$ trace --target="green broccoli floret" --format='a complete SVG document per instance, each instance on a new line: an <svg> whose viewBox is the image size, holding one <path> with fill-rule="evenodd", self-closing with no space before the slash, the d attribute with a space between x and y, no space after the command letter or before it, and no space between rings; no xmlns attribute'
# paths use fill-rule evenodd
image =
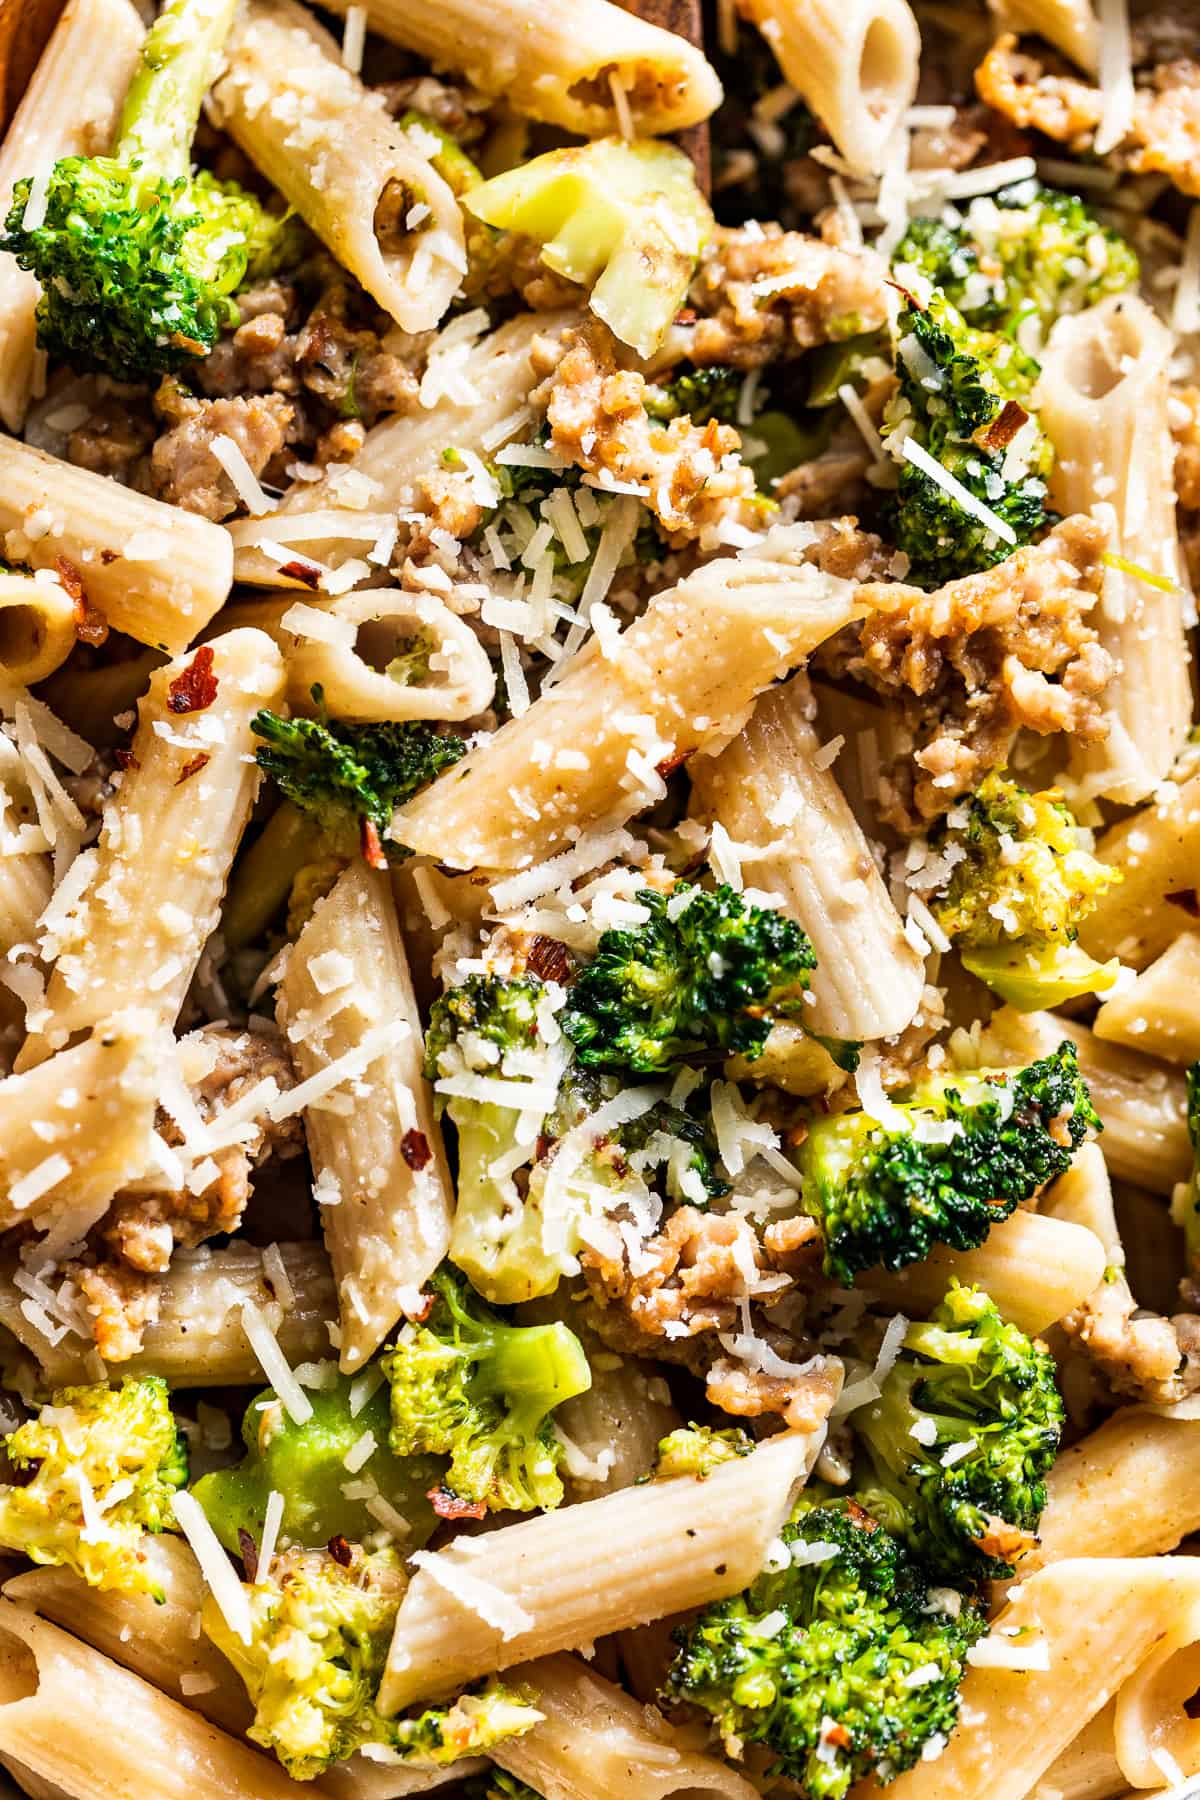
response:
<svg viewBox="0 0 1200 1800"><path fill-rule="evenodd" d="M724 423L735 423L739 398L744 382L744 372L725 365L714 364L702 367L690 367L670 379L657 382L646 391L646 409L651 418L665 422L687 414L697 426L715 418Z"/></svg>
<svg viewBox="0 0 1200 1800"><path fill-rule="evenodd" d="M796 1782L808 1800L841 1800L853 1782L873 1771L884 1782L917 1763L925 1746L954 1730L966 1653L987 1629L982 1614L969 1603L941 1612L932 1605L926 1578L893 1537L851 1498L815 1502L803 1499L781 1535L793 1559L782 1571L765 1572L743 1593L707 1608L674 1634L680 1650L667 1676L666 1697L691 1702L712 1715L730 1755L748 1744L764 1746L773 1754L769 1774Z"/></svg>
<svg viewBox="0 0 1200 1800"><path fill-rule="evenodd" d="M39 343L76 369L104 371L122 380L150 379L207 355L221 330L238 322L233 295L250 273L257 274L285 253L294 228L268 213L243 188L190 172L190 149L205 92L213 76L236 8L236 0L171 0L149 31L124 107L113 155L63 158L54 165L40 205L34 179L17 181L1 245L43 284L37 315Z"/></svg>
<svg viewBox="0 0 1200 1800"><path fill-rule="evenodd" d="M23 1485L0 1484L0 1544L39 1563L68 1566L92 1586L150 1593L162 1600L144 1545L144 1535L173 1529L172 1495L187 1483L187 1448L174 1423L166 1382L157 1377L126 1378L118 1389L102 1384L58 1390L37 1417L20 1426L3 1441L8 1463L16 1470L34 1472Z"/></svg>
<svg viewBox="0 0 1200 1800"><path fill-rule="evenodd" d="M923 1259L937 1242L962 1251L982 1244L991 1228L1065 1170L1089 1128L1101 1127L1079 1071L1075 1046L1067 1039L1047 1056L1019 1070L993 1070L929 1077L895 1101L903 1122L881 1124L861 1109L815 1118L797 1154L804 1209L820 1223L825 1237L825 1271L849 1286L859 1271L880 1266L893 1270Z"/></svg>
<svg viewBox="0 0 1200 1800"><path fill-rule="evenodd" d="M1112 988L1120 971L1118 958L1098 964L1076 944L1078 926L1108 889L1122 879L1119 872L1095 859L1061 794L1052 790L1032 794L994 770L950 818L935 840L936 849L956 859L941 897L932 902L933 915L959 951L964 965L1004 999L1024 1011L1056 1006L1066 999Z"/></svg>
<svg viewBox="0 0 1200 1800"><path fill-rule="evenodd" d="M580 1343L564 1323L527 1327L506 1325L455 1273L445 1267L431 1279L434 1303L423 1325L407 1324L381 1362L391 1387L391 1448L399 1456L429 1453L450 1457L436 1506L445 1516L481 1516L485 1510L551 1510L563 1500L563 1486L557 1470L562 1451L549 1416L560 1403L591 1388L591 1371Z"/></svg>
<svg viewBox="0 0 1200 1800"><path fill-rule="evenodd" d="M243 1533L261 1544L268 1498L274 1490L285 1498L278 1540L283 1546L317 1547L336 1537L359 1542L380 1528L381 1520L369 1508L374 1495L350 1498L344 1490L358 1491L347 1475L346 1456L369 1430L377 1446L355 1479L362 1487L370 1484L409 1527L405 1548L419 1548L432 1534L438 1519L426 1496L438 1483L442 1465L434 1458L395 1458L387 1448L390 1417L388 1394L381 1369L373 1365L352 1379L338 1374L332 1387L306 1390L313 1416L297 1425L270 1388L255 1397L245 1412L241 1430L247 1453L240 1463L205 1474L192 1489L222 1544L235 1556L244 1553Z"/></svg>
<svg viewBox="0 0 1200 1800"><path fill-rule="evenodd" d="M1187 1125L1195 1160L1195 1166L1191 1179L1178 1185L1173 1196L1171 1211L1174 1221L1183 1231L1187 1274L1184 1278L1184 1296L1190 1307L1197 1304L1196 1288L1200 1281L1200 1058L1190 1065L1186 1073L1187 1095Z"/></svg>
<svg viewBox="0 0 1200 1800"><path fill-rule="evenodd" d="M936 289L923 307L911 302L901 310L897 328L897 391L886 408L882 431L887 439L899 432L1007 526L1011 537L1003 536L973 513L912 460L900 459L896 495L890 507L890 523L896 546L911 558L910 579L930 587L988 568L1028 541L1049 522L1044 503L1053 451L1026 406L1039 366L1007 339L970 328L956 309Z"/></svg>
<svg viewBox="0 0 1200 1800"><path fill-rule="evenodd" d="M252 719L251 730L263 741L256 753L258 764L297 808L313 816L329 842L343 848L361 838L369 860L378 861L378 850L403 857L404 849L388 836L394 810L463 756L466 747L460 738L441 734L425 722L352 724L326 719L286 718L265 709Z"/></svg>
<svg viewBox="0 0 1200 1800"><path fill-rule="evenodd" d="M438 1766L487 1749L503 1738L528 1729L541 1715L493 1682L480 1693L411 1718L382 1719L375 1703L406 1581L400 1557L391 1549L370 1554L336 1537L328 1550L285 1552L245 1588L251 1623L250 1643L244 1643L209 1595L202 1614L205 1632L237 1670L256 1709L248 1737L272 1752L295 1779L310 1780L366 1744L380 1745L423 1767Z"/></svg>
<svg viewBox="0 0 1200 1800"><path fill-rule="evenodd" d="M882 1397L854 1413L854 1427L869 1456L875 1483L859 1490L863 1503L926 1564L951 1580L999 1578L1012 1574L1014 1560L1032 1546L1046 1500L1045 1476L1057 1456L1065 1415L1050 1353L1001 1316L986 1292L954 1283L928 1322L909 1325L901 1354L883 1383Z"/></svg>
<svg viewBox="0 0 1200 1800"><path fill-rule="evenodd" d="M753 1440L739 1428L720 1430L693 1424L673 1430L659 1442L654 1477L659 1480L688 1474L702 1481L724 1463L749 1455L754 1447Z"/></svg>
<svg viewBox="0 0 1200 1800"><path fill-rule="evenodd" d="M543 1800L543 1797L521 1780L496 1765L486 1772L471 1778L463 1784L463 1791L468 1800Z"/></svg>
<svg viewBox="0 0 1200 1800"><path fill-rule="evenodd" d="M759 1055L773 1024L799 1014L816 959L804 931L783 913L749 904L724 883L711 891L680 882L669 896L643 888L635 898L651 914L646 924L602 933L594 958L571 988L562 1025L584 1067L654 1075L684 1062Z"/></svg>
<svg viewBox="0 0 1200 1800"><path fill-rule="evenodd" d="M1116 232L1100 223L1077 195L1045 188L1033 177L973 201L958 227L928 219L914 220L892 258L902 279L905 268L915 268L960 310L969 323L1007 334L1020 333L1023 344L1031 332L1035 348L1057 318L1089 308L1107 295L1135 287L1140 274L1136 251Z"/></svg>

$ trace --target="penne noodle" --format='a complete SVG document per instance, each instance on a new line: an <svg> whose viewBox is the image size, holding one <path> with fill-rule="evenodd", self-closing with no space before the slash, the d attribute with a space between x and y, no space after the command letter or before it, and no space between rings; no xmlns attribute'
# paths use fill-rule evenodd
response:
<svg viewBox="0 0 1200 1800"><path fill-rule="evenodd" d="M452 1544L439 1552L419 1554L416 1573L400 1607L378 1705L388 1715L420 1698L450 1693L482 1672L590 1643L595 1638L736 1593L757 1575L821 1447L824 1430L813 1434L785 1433L761 1443L751 1456L724 1464L700 1483L690 1476L647 1483Z"/></svg>
<svg viewBox="0 0 1200 1800"><path fill-rule="evenodd" d="M829 133L841 155L856 175L879 175L904 115L916 95L921 36L907 0L737 0L738 10L752 20L770 44L787 78Z"/></svg>
<svg viewBox="0 0 1200 1800"><path fill-rule="evenodd" d="M1087 1723L1050 1765L1029 1795L1029 1800L1106 1800L1123 1792L1125 1784L1116 1756L1113 1733L1116 1701L1112 1700Z"/></svg>
<svg viewBox="0 0 1200 1800"><path fill-rule="evenodd" d="M813 1032L844 1039L864 1040L895 1035L912 1021L924 986L924 962L908 941L864 835L842 795L833 769L821 761L819 740L810 719L811 700L804 675L762 696L744 730L720 755L695 762L693 790L705 818L718 822L733 840L747 882L782 899L783 909L804 927L817 956L810 1024Z"/></svg>
<svg viewBox="0 0 1200 1800"><path fill-rule="evenodd" d="M38 568L58 569L63 561L82 583L88 603L111 626L159 650L181 652L224 604L232 582L232 552L228 534L208 520L133 491L109 479L61 461L16 440L0 437L0 533L6 558Z"/></svg>
<svg viewBox="0 0 1200 1800"><path fill-rule="evenodd" d="M1091 0L990 0L991 7L999 16L999 23L1007 29L1040 37L1060 51L1091 75L1098 72L1100 48L1100 27Z"/></svg>
<svg viewBox="0 0 1200 1800"><path fill-rule="evenodd" d="M852 586L802 565L723 557L652 600L645 613L611 646L585 648L558 683L457 766L394 815L392 835L409 848L457 868L524 869L563 848L584 829L619 826L665 792L659 769L722 746L741 725L755 697L837 629L859 615Z"/></svg>
<svg viewBox="0 0 1200 1800"><path fill-rule="evenodd" d="M1120 871L1123 879L1101 896L1093 913L1081 923L1080 940L1087 952L1100 959L1115 955L1138 970L1146 967L1183 931L1193 927L1200 914L1200 771L1162 783L1151 802L1099 835L1097 856ZM1184 767L1192 768L1190 753Z"/></svg>
<svg viewBox="0 0 1200 1800"><path fill-rule="evenodd" d="M1174 1763L1186 1777L1200 1772L1200 1724L1189 1710L1200 1687L1200 1642L1178 1642L1178 1634L1172 1634L1121 1688L1116 1698L1113 1722L1113 1750L1123 1779L1139 1788L1159 1787L1166 1769Z"/></svg>
<svg viewBox="0 0 1200 1800"><path fill-rule="evenodd" d="M61 156L94 154L108 149L145 32L130 0L70 0L60 17L0 146L0 219L8 214L16 181L47 171ZM38 368L35 315L40 289L35 276L19 268L13 256L0 255L0 419L9 431L21 432Z"/></svg>
<svg viewBox="0 0 1200 1800"><path fill-rule="evenodd" d="M1152 1556L1172 1549L1200 1526L1200 1434L1194 1421L1141 1407L1123 1407L1096 1429L1063 1452L1047 1478L1048 1503L1039 1528L1039 1541L1022 1570L1076 1555L1094 1558Z"/></svg>
<svg viewBox="0 0 1200 1800"><path fill-rule="evenodd" d="M345 872L300 934L279 988L278 1019L304 1081L318 1077L341 1059L354 1058L354 1099L335 1109L332 1095L307 1108L305 1125L339 1302L341 1365L347 1373L363 1365L405 1313L448 1249L454 1193L428 1084L423 1073L422 1030L387 876L358 864Z"/></svg>
<svg viewBox="0 0 1200 1800"><path fill-rule="evenodd" d="M546 1800L687 1800L708 1792L730 1800L754 1800L758 1790L723 1760L682 1746L680 1738L654 1706L644 1706L573 1656L557 1655L524 1665L519 1675L544 1717L531 1731L496 1745L493 1759Z"/></svg>
<svg viewBox="0 0 1200 1800"><path fill-rule="evenodd" d="M1200 932L1181 933L1132 983L1102 1005L1092 1023L1096 1038L1187 1065L1200 1057L1200 1020L1194 1000L1200 988Z"/></svg>
<svg viewBox="0 0 1200 1800"><path fill-rule="evenodd" d="M453 192L434 168L417 129L404 129L390 118L382 102L345 66L337 44L295 0L247 0L226 44L226 67L214 85L211 101L215 117L341 262L403 330L415 333L437 326L467 270L461 213Z"/></svg>
<svg viewBox="0 0 1200 1800"><path fill-rule="evenodd" d="M1172 336L1142 300L1113 295L1091 309L1060 322L1046 356L1038 391L1039 417L1057 452L1050 497L1064 515L1086 512L1099 504L1112 524L1111 548L1129 567L1107 566L1095 622L1117 669L1102 701L1109 732L1103 740L1075 751L1071 767L1081 795L1132 804L1144 799L1167 776L1188 735L1193 710L1183 602L1186 576L1178 542L1172 473L1174 452L1168 416L1168 366Z"/></svg>
<svg viewBox="0 0 1200 1800"><path fill-rule="evenodd" d="M721 85L703 54L683 38L604 0L457 0L432 8L417 0L368 0L366 10L369 27L397 44L426 56L436 65L460 70L477 89L502 98L515 110L584 136L601 136L621 130L623 108L612 92L618 88L637 136L678 131L708 118L721 99ZM333 0L332 11L345 14L350 0Z"/></svg>
<svg viewBox="0 0 1200 1800"><path fill-rule="evenodd" d="M223 635L190 656L178 658L153 675L120 789L106 808L99 844L71 868L71 903L59 892L42 920L43 951L56 959L44 1001L17 1064L27 1069L104 1017L140 1002L165 1026L174 1023L204 947L218 920L227 875L258 787L250 722L259 709L276 703L283 690L283 664L275 645L261 632L242 630Z"/></svg>
<svg viewBox="0 0 1200 1800"><path fill-rule="evenodd" d="M13 574L0 574L0 682L13 688L28 687L49 677L67 658L76 645L75 607L60 579L44 580Z"/></svg>

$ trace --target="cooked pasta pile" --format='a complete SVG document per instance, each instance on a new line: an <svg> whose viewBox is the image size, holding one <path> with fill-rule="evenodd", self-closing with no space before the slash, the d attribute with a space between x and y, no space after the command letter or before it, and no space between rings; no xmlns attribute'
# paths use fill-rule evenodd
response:
<svg viewBox="0 0 1200 1800"><path fill-rule="evenodd" d="M560 0L68 0L38 59L32 7L13 54L36 68L0 143L0 1611L0 1762L29 1800L385 1800L443 1786L467 1800L1045 1800L1200 1795L1200 752L1194 587L1200 582L1200 10L1148 0Z"/></svg>

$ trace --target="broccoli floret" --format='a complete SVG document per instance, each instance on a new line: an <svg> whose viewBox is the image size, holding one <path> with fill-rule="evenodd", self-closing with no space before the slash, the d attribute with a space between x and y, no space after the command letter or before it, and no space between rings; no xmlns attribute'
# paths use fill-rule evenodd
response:
<svg viewBox="0 0 1200 1800"><path fill-rule="evenodd" d="M403 857L404 849L388 836L394 810L463 756L466 747L460 738L440 734L426 723L382 723L354 725L331 720L283 717L264 709L253 718L251 729L263 741L255 753L259 766L300 810L313 816L330 842L345 846L361 839L375 850Z"/></svg>
<svg viewBox="0 0 1200 1800"><path fill-rule="evenodd" d="M931 904L935 918L960 951L963 963L1006 1000L1024 1011L1054 1006L1071 997L1111 989L1120 972L1117 958L1099 965L1076 944L1079 923L1093 910L1098 898L1121 879L1120 872L1098 861L1085 845L1084 835L1058 791L1031 793L998 772L991 772L940 832L935 847L957 859L942 895Z"/></svg>
<svg viewBox="0 0 1200 1800"><path fill-rule="evenodd" d="M1171 1210L1173 1218L1183 1231L1187 1274L1184 1279L1184 1297L1191 1306L1195 1301L1195 1289L1200 1279L1200 1059L1191 1064L1186 1073L1187 1095L1187 1125L1195 1161L1195 1166L1191 1179L1178 1185L1173 1196Z"/></svg>
<svg viewBox="0 0 1200 1800"><path fill-rule="evenodd" d="M1091 307L1107 295L1136 287L1140 269L1136 252L1118 233L1099 223L1078 196L1046 188L1032 177L973 201L959 227L928 219L914 220L892 259L902 279L905 267L918 269L973 324L1041 343L1055 319Z"/></svg>
<svg viewBox="0 0 1200 1800"><path fill-rule="evenodd" d="M988 1070L929 1078L898 1098L903 1122L881 1124L861 1109L815 1118L797 1155L804 1209L820 1223L825 1237L825 1272L849 1286L859 1271L880 1266L893 1270L923 1259L937 1242L963 1251L982 1244L991 1228L1065 1170L1089 1128L1101 1127L1079 1071L1075 1046L1066 1039L1052 1053L1020 1070Z"/></svg>
<svg viewBox="0 0 1200 1800"><path fill-rule="evenodd" d="M37 1417L20 1426L3 1441L8 1461L15 1470L34 1472L23 1485L0 1484L0 1544L39 1563L68 1566L92 1586L150 1593L162 1600L143 1542L144 1534L173 1529L172 1495L187 1483L187 1448L174 1423L166 1382L157 1377L126 1378L118 1389L102 1384L58 1390Z"/></svg>
<svg viewBox="0 0 1200 1800"><path fill-rule="evenodd" d="M635 898L651 915L645 924L602 933L594 959L572 985L562 1023L584 1067L656 1075L685 1061L704 1061L739 1054L752 1059L759 1055L773 1024L800 1013L815 959L810 942L795 922L779 912L749 904L724 883L711 891L680 882L669 896L644 888Z"/></svg>
<svg viewBox="0 0 1200 1800"><path fill-rule="evenodd" d="M182 368L210 351L220 331L238 320L233 294L249 275L278 262L295 238L291 223L268 214L243 188L190 172L190 148L203 100L236 9L236 0L170 0L149 32L124 107L113 155L62 158L49 174L43 206L34 199L35 181L18 181L0 244L43 285L37 312L39 343L78 370L101 370L123 380L142 380Z"/></svg>
<svg viewBox="0 0 1200 1800"><path fill-rule="evenodd" d="M659 1480L688 1474L702 1481L724 1463L749 1455L754 1447L753 1441L739 1428L717 1430L710 1427L693 1424L675 1429L660 1441L654 1476Z"/></svg>
<svg viewBox="0 0 1200 1800"><path fill-rule="evenodd" d="M854 1413L854 1427L868 1453L877 1485L859 1489L864 1503L927 1565L952 1580L998 1578L1012 1574L1014 1559L1031 1547L1046 1500L1045 1476L1057 1456L1065 1414L1055 1381L1055 1363L1046 1348L1003 1320L986 1292L954 1283L928 1322L909 1325L901 1354L883 1383L882 1397Z"/></svg>
<svg viewBox="0 0 1200 1800"><path fill-rule="evenodd" d="M735 423L739 398L744 382L743 372L724 364L690 368L669 380L657 382L646 394L646 410L652 418L665 422L686 414L697 426L715 418L724 423Z"/></svg>
<svg viewBox="0 0 1200 1800"><path fill-rule="evenodd" d="M466 212L492 226L524 234L540 243L545 266L591 290L588 305L619 339L645 358L653 355L685 296L698 258L712 231L712 214L696 183L692 162L678 147L659 141L601 138L589 143L552 150L490 179L461 196Z"/></svg>
<svg viewBox="0 0 1200 1800"><path fill-rule="evenodd" d="M240 1463L203 1475L192 1490L221 1542L232 1554L243 1554L245 1533L261 1544L268 1498L274 1490L285 1498L278 1541L300 1547L317 1547L338 1536L356 1543L379 1529L380 1520L371 1513L367 1498L348 1498L346 1456L369 1430L377 1443L358 1479L370 1481L386 1503L403 1517L409 1529L405 1548L419 1548L431 1535L438 1518L425 1495L437 1486L442 1466L436 1458L395 1458L387 1448L391 1412L382 1372L373 1365L353 1379L338 1375L333 1387L307 1390L313 1416L298 1425L269 1388L255 1398L245 1412L241 1433L247 1453ZM354 1413L351 1408L365 1391L369 1396Z"/></svg>
<svg viewBox="0 0 1200 1800"><path fill-rule="evenodd" d="M896 1540L851 1498L826 1501L802 1500L782 1534L794 1560L780 1572L765 1572L742 1594L709 1607L674 1634L680 1650L667 1676L666 1693L671 1700L686 1700L712 1714L730 1755L746 1744L763 1745L774 1755L770 1773L797 1782L808 1800L842 1800L852 1782L872 1771L884 1782L915 1764L926 1744L954 1730L966 1651L987 1630L983 1616L968 1602L954 1612L933 1610L925 1577Z"/></svg>
<svg viewBox="0 0 1200 1800"><path fill-rule="evenodd" d="M469 1800L543 1800L543 1797L521 1780L496 1765L486 1772L471 1778L463 1784L463 1791Z"/></svg>
<svg viewBox="0 0 1200 1800"><path fill-rule="evenodd" d="M896 497L890 506L890 524L896 544L911 560L910 579L930 587L988 568L1031 540L1049 521L1044 504L1052 458L1050 445L1026 406L1039 366L1006 338L972 329L941 293L934 291L923 308L911 303L902 309L897 328L897 393L887 405L883 428L885 438L900 432L1010 529L1011 542L985 523L911 460L900 460Z"/></svg>
<svg viewBox="0 0 1200 1800"><path fill-rule="evenodd" d="M286 1551L245 1588L251 1623L251 1642L244 1644L210 1596L203 1609L204 1630L238 1672L256 1709L248 1737L273 1753L296 1780L312 1779L365 1744L379 1744L422 1766L437 1766L487 1749L503 1738L528 1729L541 1716L493 1682L481 1692L412 1718L382 1719L375 1703L405 1582L401 1560L391 1549L369 1554L337 1537L326 1551Z"/></svg>
<svg viewBox="0 0 1200 1800"><path fill-rule="evenodd" d="M562 1451L549 1416L560 1403L591 1388L591 1371L579 1341L564 1323L527 1327L506 1325L461 1279L445 1267L431 1279L434 1303L423 1325L407 1324L381 1362L391 1387L391 1448L400 1457L424 1452L450 1457L437 1506L442 1513L482 1516L483 1511L553 1509L563 1500L563 1486L557 1470Z"/></svg>

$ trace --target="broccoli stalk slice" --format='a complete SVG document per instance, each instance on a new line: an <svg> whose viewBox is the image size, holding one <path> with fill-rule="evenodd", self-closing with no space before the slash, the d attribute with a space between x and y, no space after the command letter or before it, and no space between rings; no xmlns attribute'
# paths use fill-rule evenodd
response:
<svg viewBox="0 0 1200 1800"><path fill-rule="evenodd" d="M391 1387L391 1448L400 1457L425 1452L451 1458L435 1506L450 1516L497 1510L551 1509L562 1501L563 1489L557 1466L562 1454L549 1417L558 1405L591 1387L591 1372L580 1342L563 1323L530 1327L506 1326L453 1271L445 1266L432 1280L434 1304L424 1325L407 1325L381 1362Z"/></svg>
<svg viewBox="0 0 1200 1800"><path fill-rule="evenodd" d="M1171 1208L1172 1216L1183 1232L1187 1275L1184 1282L1186 1299L1191 1303L1195 1284L1200 1277L1200 1058L1190 1065L1186 1073L1187 1095L1187 1125L1195 1161L1195 1166L1191 1179L1177 1186Z"/></svg>
<svg viewBox="0 0 1200 1800"><path fill-rule="evenodd" d="M542 260L550 269L591 290L589 308L642 357L652 356L685 296L698 259L712 229L712 213L696 185L692 162L682 151L666 143L603 138L584 145L553 150L465 192L461 200L468 213L492 226L525 234L542 244Z"/></svg>
<svg viewBox="0 0 1200 1800"><path fill-rule="evenodd" d="M862 1270L880 1266L893 1270L923 1259L937 1242L962 1250L979 1247L992 1227L1066 1169L1088 1130L1101 1127L1079 1070L1075 1045L1065 1040L1052 1053L1023 1069L983 1071L929 1079L898 1099L898 1121L884 1125L862 1110L814 1118L797 1156L804 1209L820 1223L825 1238L825 1271L848 1286Z"/></svg>
<svg viewBox="0 0 1200 1800"><path fill-rule="evenodd" d="M187 178L190 168L190 151L204 98L237 9L237 0L170 0L147 35L137 69L130 84L123 107L114 155L117 161L141 167L154 180Z"/></svg>
<svg viewBox="0 0 1200 1800"><path fill-rule="evenodd" d="M1046 1500L1045 1477L1058 1452L1065 1416L1049 1351L1002 1318L986 1293L954 1283L928 1322L909 1326L901 1355L886 1378L880 1398L855 1414L855 1429L866 1450L879 1488L864 1490L864 1500L920 1559L952 1579L977 1580L1011 1575L1015 1559L1031 1547Z"/></svg>

